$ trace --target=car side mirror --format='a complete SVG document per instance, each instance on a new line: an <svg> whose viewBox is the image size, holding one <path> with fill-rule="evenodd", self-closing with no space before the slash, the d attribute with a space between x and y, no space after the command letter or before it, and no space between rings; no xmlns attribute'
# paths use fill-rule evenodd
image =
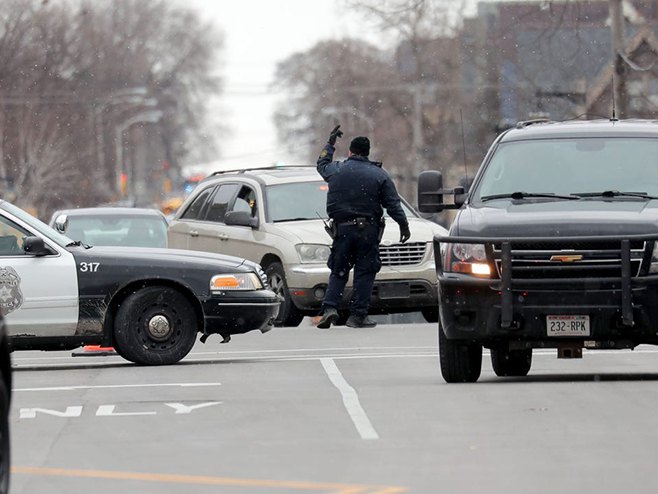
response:
<svg viewBox="0 0 658 494"><path fill-rule="evenodd" d="M53 253L50 248L47 247L42 238L34 236L24 237L23 244L23 249L25 253L33 255L38 257L48 255Z"/></svg>
<svg viewBox="0 0 658 494"><path fill-rule="evenodd" d="M250 212L244 211L230 211L225 214L224 221L225 225L236 226L247 226L253 228L258 228L259 222L257 217L252 217Z"/></svg>
<svg viewBox="0 0 658 494"><path fill-rule="evenodd" d="M420 173L418 180L418 208L420 212L427 213L435 213L440 212L446 209L459 209L464 203L466 196L463 187L457 187L453 189L444 189L442 173L435 170L428 170ZM445 204L443 201L443 194L453 194L453 204Z"/></svg>
<svg viewBox="0 0 658 494"><path fill-rule="evenodd" d="M68 224L68 219L67 215L63 214L58 216L57 217L54 223L55 228L59 233L63 233L66 231Z"/></svg>

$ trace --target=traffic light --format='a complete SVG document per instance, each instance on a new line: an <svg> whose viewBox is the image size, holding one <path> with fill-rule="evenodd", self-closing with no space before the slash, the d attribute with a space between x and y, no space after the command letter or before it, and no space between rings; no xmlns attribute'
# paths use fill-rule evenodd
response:
<svg viewBox="0 0 658 494"><path fill-rule="evenodd" d="M127 196L128 178L127 173L123 172L122 172L120 176L120 187L122 196Z"/></svg>

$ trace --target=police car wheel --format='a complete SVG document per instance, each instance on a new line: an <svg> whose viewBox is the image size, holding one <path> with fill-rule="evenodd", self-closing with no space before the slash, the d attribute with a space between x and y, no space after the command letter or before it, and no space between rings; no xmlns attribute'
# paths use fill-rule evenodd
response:
<svg viewBox="0 0 658 494"><path fill-rule="evenodd" d="M304 315L296 307L292 301L285 277L285 272L281 263L275 262L268 265L265 270L268 279L268 283L272 291L280 298L281 302L279 313L273 324L278 327L285 326L297 327L302 322Z"/></svg>
<svg viewBox="0 0 658 494"><path fill-rule="evenodd" d="M115 322L115 340L118 353L127 360L144 365L164 365L176 363L188 354L196 342L197 323L194 309L184 295L174 289L154 286L144 288L132 294L121 303Z"/></svg>

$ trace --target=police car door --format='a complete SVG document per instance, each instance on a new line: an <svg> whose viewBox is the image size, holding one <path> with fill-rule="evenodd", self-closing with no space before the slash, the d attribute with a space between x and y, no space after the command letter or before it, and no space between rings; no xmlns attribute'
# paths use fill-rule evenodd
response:
<svg viewBox="0 0 658 494"><path fill-rule="evenodd" d="M39 234L28 225L16 218L12 218L4 210L0 216L0 308L4 314L10 336L69 336L75 334L78 318L78 287L76 267L73 255L55 242ZM23 249L23 239L28 236L40 236L55 254L38 257L27 253Z"/></svg>

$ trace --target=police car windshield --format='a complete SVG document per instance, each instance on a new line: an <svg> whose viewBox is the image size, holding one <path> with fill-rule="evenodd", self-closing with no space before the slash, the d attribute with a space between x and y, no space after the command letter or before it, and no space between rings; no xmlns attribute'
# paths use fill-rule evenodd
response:
<svg viewBox="0 0 658 494"><path fill-rule="evenodd" d="M556 198L574 195L600 201L602 191L642 191L648 196L658 196L658 138L603 137L599 138L564 138L518 141L500 144L486 167L473 195L473 202L478 202L487 197L496 196L503 197L519 190L529 194L554 194ZM629 201L630 196L621 198ZM551 200L544 198L535 200Z"/></svg>
<svg viewBox="0 0 658 494"><path fill-rule="evenodd" d="M55 242L60 246L64 247L72 243L73 240L61 234L38 219L25 211L17 207L10 203L3 201L1 205L2 209L19 219L28 225L33 229Z"/></svg>
<svg viewBox="0 0 658 494"><path fill-rule="evenodd" d="M272 222L295 221L318 219L319 217L326 218L326 198L329 185L323 181L315 182L302 182L272 185L266 188L267 215ZM415 213L402 201L402 207L407 217L416 217Z"/></svg>

